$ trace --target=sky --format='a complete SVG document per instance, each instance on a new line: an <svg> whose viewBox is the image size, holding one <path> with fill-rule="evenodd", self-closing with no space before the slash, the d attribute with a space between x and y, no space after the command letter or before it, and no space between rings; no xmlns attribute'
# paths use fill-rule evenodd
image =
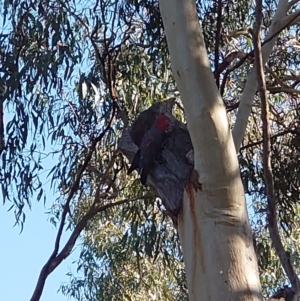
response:
<svg viewBox="0 0 300 301"><path fill-rule="evenodd" d="M46 214L51 205L51 201L58 197L48 188L43 187L46 189L47 201L44 206L43 197L41 202L37 202L32 198L32 210L28 210L28 205L25 210L26 214L26 219L22 233L19 226L14 227L15 219L13 209L7 213L7 209L12 205L8 203L3 205L3 199L0 191L0 284L1 300L16 301L30 300L37 282L40 271L48 259L53 250L57 229L49 222L49 215ZM77 265L71 263L79 258L79 250L75 248L69 257L58 266L48 277L40 301L54 301L75 300L67 297L58 291L62 283L68 282L69 278L66 274L71 271L76 274ZM54 163L51 158L47 161L43 161L42 165L48 171L52 168ZM5 33L9 28L1 27L3 24L2 12L0 7L0 28L1 33ZM8 122L11 116L5 111L5 125ZM70 232L63 234L62 240L63 244L67 239ZM44 184L50 181L43 181ZM43 153L48 153L46 149ZM51 148L48 148L49 153ZM28 141L29 145L31 141Z"/></svg>
<svg viewBox="0 0 300 301"><path fill-rule="evenodd" d="M58 156L50 156L42 160L43 169L39 176L46 194L46 204L42 196L41 202L37 202L34 197L31 200L32 205L31 210L26 206L23 207L26 214L26 218L22 232L20 226L14 226L15 222L14 209L8 212L11 203L7 203L3 204L2 194L0 194L0 284L1 300L17 301L30 300L37 282L40 271L53 251L57 230L54 225L50 223L49 218L51 217L47 212L58 195L54 193L50 186L50 181L47 175L51 168L57 163ZM53 301L76 300L67 297L58 291L62 283L69 283L69 278L66 274L71 271L76 274L77 265L71 262L78 261L80 250L75 248L68 258L61 263L48 277L40 301ZM55 149L51 144L50 140L46 141L46 147L43 153L49 153ZM61 247L67 241L70 231L63 233ZM13 115L5 111L5 127ZM33 138L30 130L28 133L28 145L30 145Z"/></svg>
<svg viewBox="0 0 300 301"><path fill-rule="evenodd" d="M0 284L1 300L20 301L30 299L35 287L39 273L52 251L57 230L48 220L47 209L42 202L33 202L32 211L27 211L25 224L22 234L18 226L13 227L15 221L13 211L7 212L9 205L0 206L0 280ZM57 293L62 282L68 282L69 277L65 275L70 271L76 272L76 265L71 263L79 257L79 250L77 249L55 270L48 277L41 299L41 301L54 301L75 300L66 297L61 292ZM63 240L66 241L66 234Z"/></svg>

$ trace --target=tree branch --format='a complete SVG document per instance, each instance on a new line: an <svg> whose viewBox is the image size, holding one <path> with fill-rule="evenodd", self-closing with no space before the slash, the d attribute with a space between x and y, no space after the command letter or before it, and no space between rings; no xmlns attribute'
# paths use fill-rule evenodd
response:
<svg viewBox="0 0 300 301"><path fill-rule="evenodd" d="M266 39L262 42L262 46L266 45L269 42L279 35L279 33L283 31L286 27L291 26L299 16L299 12L296 14L292 14L283 19L285 20L284 21L280 20L280 24L284 24L282 26L276 25L280 29L275 30L272 34L268 35ZM251 51L247 53L240 57L238 58L241 60L225 72L220 89L220 92L222 96L224 93L225 87L229 74L241 66L247 59L251 60L252 59L253 61L254 50L251 50ZM289 16L294 15L291 17ZM222 71L223 70L219 71L222 72Z"/></svg>
<svg viewBox="0 0 300 301"><path fill-rule="evenodd" d="M140 197L129 199L121 200L113 203L98 207L100 195L99 194L99 188L98 188L95 195L95 199L92 205L89 210L82 218L78 223L69 238L62 250L57 256L51 257L49 259L42 269L34 292L30 300L31 301L39 301L45 284L46 279L53 270L65 259L69 256L78 238L82 231L86 226L89 221L98 213L102 212L110 208L121 205L128 202L135 201L142 198Z"/></svg>
<svg viewBox="0 0 300 301"><path fill-rule="evenodd" d="M251 110L252 105L255 93L257 89L256 80L256 71L255 73L256 65L249 75L246 83L240 104L237 116L235 125L233 131L233 136L236 150L238 150L242 142L246 129ZM290 25L297 16L294 16L294 19L285 19L288 21L284 25L283 21L289 8L287 0L279 0L278 6L268 34L263 44L262 51L262 55L263 63L265 63L269 57L271 53L272 49L276 42L276 38L281 31L285 28Z"/></svg>
<svg viewBox="0 0 300 301"><path fill-rule="evenodd" d="M55 242L54 249L48 260L42 269L34 292L31 301L37 301L40 299L47 276L50 274L51 266L52 262L57 256L59 250L59 246L67 214L70 210L70 203L77 190L83 173L86 169L92 157L92 155L95 150L97 143L100 142L107 132L111 127L115 116L116 108L113 104L113 110L112 115L108 124L101 134L93 140L87 155L83 163L78 171L74 182L71 188L63 209L62 215Z"/></svg>
<svg viewBox="0 0 300 301"><path fill-rule="evenodd" d="M218 72L219 68L219 47L221 36L222 17L222 0L218 0L217 5L217 10L218 14L217 19L217 26L215 36L215 65L215 72L214 72L216 84L219 89L220 79L220 72Z"/></svg>
<svg viewBox="0 0 300 301"><path fill-rule="evenodd" d="M271 164L271 136L270 132L269 109L266 86L263 68L263 61L261 47L261 38L260 34L262 21L262 0L256 0L256 23L254 29L253 35L257 77L258 86L261 100L261 110L263 129L263 166L267 199L267 219L270 236L274 247L279 257L281 263L291 283L293 288L296 292L300 292L300 283L296 273L290 261L289 255L285 250L280 237L276 213L276 205L274 187L273 176Z"/></svg>
<svg viewBox="0 0 300 301"><path fill-rule="evenodd" d="M292 0L288 2L288 7L290 10L291 7L299 2L299 0Z"/></svg>
<svg viewBox="0 0 300 301"><path fill-rule="evenodd" d="M300 132L290 129L286 129L288 130L285 130L276 134L273 135L269 138L272 140L285 135L288 134L296 135L300 135ZM249 148L254 147L263 143L263 140L259 140L259 141L248 143L248 144L241 147L240 150L241 151Z"/></svg>
<svg viewBox="0 0 300 301"><path fill-rule="evenodd" d="M297 24L300 20L300 10L296 10L296 11L292 13L287 16L282 20L282 24L289 24L289 26L291 26Z"/></svg>
<svg viewBox="0 0 300 301"><path fill-rule="evenodd" d="M244 58L251 58L250 53L246 53L242 51L234 51L230 53L229 53L218 66L218 69L215 69L214 74L215 78L217 75L217 74L221 74L237 57L240 61L239 60L238 65L242 59L244 63ZM221 96L224 92L226 81L227 78L229 73L238 68L236 63L236 65L233 67L234 69L231 68L225 72L226 77L225 80L222 81L222 85L220 89ZM226 74L228 71L228 74L227 75Z"/></svg>
<svg viewBox="0 0 300 301"><path fill-rule="evenodd" d="M88 36L89 39L95 52L96 59L102 68L102 79L109 91L110 96L114 103L118 112L118 114L121 118L124 124L124 128L128 126L128 118L125 113L122 109L117 98L115 87L115 79L116 73L114 64L118 55L122 45L130 38L129 31L131 30L131 26L125 31L124 36L120 39L121 41L120 43L112 47L111 42L114 40L112 36L107 37L107 32L108 28L105 24L103 35L103 44L104 50L102 54L100 52L95 37L98 33L99 26L98 25L99 21L97 17L96 24L91 32L89 26L84 22L82 18L68 8L69 7L64 6L67 11L87 30ZM104 23L105 17L105 8L101 0L100 4L102 18ZM113 27L113 23L116 21L113 21L112 25ZM111 54L114 53L114 55Z"/></svg>
<svg viewBox="0 0 300 301"><path fill-rule="evenodd" d="M268 85L267 89L270 93L271 94L284 93L291 94L295 96L298 96L300 94L300 90L291 88L289 87L269 87Z"/></svg>

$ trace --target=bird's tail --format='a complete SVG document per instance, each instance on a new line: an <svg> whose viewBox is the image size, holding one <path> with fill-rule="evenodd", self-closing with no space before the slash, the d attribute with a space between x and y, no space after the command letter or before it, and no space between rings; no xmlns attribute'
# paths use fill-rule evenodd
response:
<svg viewBox="0 0 300 301"><path fill-rule="evenodd" d="M139 168L139 164L141 151L140 148L135 155L133 159L130 167L127 172L127 176L128 175L134 170Z"/></svg>
<svg viewBox="0 0 300 301"><path fill-rule="evenodd" d="M141 175L141 181L142 185L146 185L147 178L148 174L148 171L144 168L143 168L140 175Z"/></svg>

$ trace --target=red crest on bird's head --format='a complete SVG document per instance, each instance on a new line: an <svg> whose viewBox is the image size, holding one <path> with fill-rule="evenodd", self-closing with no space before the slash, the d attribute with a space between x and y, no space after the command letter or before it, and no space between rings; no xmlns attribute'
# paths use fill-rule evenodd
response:
<svg viewBox="0 0 300 301"><path fill-rule="evenodd" d="M164 132L167 132L171 130L172 129L172 125L171 121L166 115L162 114L158 116L155 121L155 127Z"/></svg>

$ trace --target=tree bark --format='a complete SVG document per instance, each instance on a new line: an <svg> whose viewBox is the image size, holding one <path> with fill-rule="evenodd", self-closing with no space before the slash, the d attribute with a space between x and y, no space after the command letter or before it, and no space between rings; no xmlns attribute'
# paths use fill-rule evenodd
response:
<svg viewBox="0 0 300 301"><path fill-rule="evenodd" d="M182 246L188 285L190 301L198 300L262 300L257 261L253 246L244 193L239 171L239 167L234 144L224 105L214 81L197 15L194 0L160 0L160 7L171 57L173 72L185 109L188 127L194 149L195 169L198 174L202 189L197 191L192 186L188 184L183 201L183 207L178 218L178 229Z"/></svg>

